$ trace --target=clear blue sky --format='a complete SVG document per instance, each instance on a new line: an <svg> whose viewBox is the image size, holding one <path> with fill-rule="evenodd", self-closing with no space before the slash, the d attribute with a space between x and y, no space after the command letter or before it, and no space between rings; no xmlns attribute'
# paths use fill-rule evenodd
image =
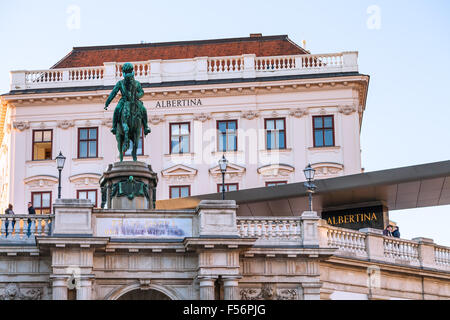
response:
<svg viewBox="0 0 450 320"><path fill-rule="evenodd" d="M250 33L261 33L265 35L288 34L291 39L300 44L304 38L311 53L322 53L358 50L360 71L371 76L367 105L361 134L363 167L368 171L373 171L450 159L450 38L450 0L405 0L385 1L347 0L237 1L233 0L185 1L112 1L49 0L43 1L2 1L0 5L0 37L2 41L0 53L0 93L9 91L9 70L49 68L76 46L155 42L246 36ZM420 236L432 237L436 242L450 246L450 206L391 212L391 218L401 226L402 237L409 238ZM73 4L80 9L80 28L68 28L72 12L67 11ZM374 5L376 10L368 14L368 8ZM378 20L375 12L381 12Z"/></svg>

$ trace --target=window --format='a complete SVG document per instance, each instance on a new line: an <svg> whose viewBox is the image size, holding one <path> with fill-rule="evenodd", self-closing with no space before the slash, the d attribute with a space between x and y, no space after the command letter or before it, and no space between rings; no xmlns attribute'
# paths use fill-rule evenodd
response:
<svg viewBox="0 0 450 320"><path fill-rule="evenodd" d="M51 192L33 192L32 195L32 204L35 209L37 215L38 214L51 214Z"/></svg>
<svg viewBox="0 0 450 320"><path fill-rule="evenodd" d="M79 136L78 134L79 139L78 146L78 158L97 158L98 154L98 128L79 128L78 130Z"/></svg>
<svg viewBox="0 0 450 320"><path fill-rule="evenodd" d="M52 160L52 130L33 130L33 149L32 160Z"/></svg>
<svg viewBox="0 0 450 320"><path fill-rule="evenodd" d="M144 153L143 144L144 146L144 141L143 128L141 128L141 132L138 144L137 153L137 155L143 155ZM133 143L130 139L130 146L128 150L126 151L125 155L127 156L131 156L133 145Z"/></svg>
<svg viewBox="0 0 450 320"><path fill-rule="evenodd" d="M77 199L89 199L94 205L94 207L97 207L97 190L78 190L77 193Z"/></svg>
<svg viewBox="0 0 450 320"><path fill-rule="evenodd" d="M225 192L237 191L239 190L239 186L238 183L229 183L231 184L225 184L224 186L225 188ZM218 184L217 187L218 192L222 193L222 184Z"/></svg>
<svg viewBox="0 0 450 320"><path fill-rule="evenodd" d="M190 195L190 186L170 186L170 199L174 199L178 198L189 197Z"/></svg>
<svg viewBox="0 0 450 320"><path fill-rule="evenodd" d="M314 116L313 119L314 147L327 147L335 145L334 136L334 116Z"/></svg>
<svg viewBox="0 0 450 320"><path fill-rule="evenodd" d="M232 120L230 121L217 121L218 139L218 151L237 151L237 120Z"/></svg>
<svg viewBox="0 0 450 320"><path fill-rule="evenodd" d="M271 182L266 182L266 187L270 187L282 185L286 185L287 183L287 181L275 181Z"/></svg>
<svg viewBox="0 0 450 320"><path fill-rule="evenodd" d="M282 149L286 149L286 140L285 119L283 118L281 119L265 119L266 141L266 146L267 150Z"/></svg>
<svg viewBox="0 0 450 320"><path fill-rule="evenodd" d="M176 154L181 153L189 153L189 147L190 127L190 123L171 123L170 126L170 153Z"/></svg>

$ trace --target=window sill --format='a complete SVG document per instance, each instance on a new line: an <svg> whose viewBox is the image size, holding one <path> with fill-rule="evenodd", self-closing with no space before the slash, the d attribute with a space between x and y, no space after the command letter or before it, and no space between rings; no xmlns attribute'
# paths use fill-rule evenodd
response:
<svg viewBox="0 0 450 320"><path fill-rule="evenodd" d="M240 155L244 154L244 151L239 151L239 150L237 151L214 151L210 153L213 155L213 156L225 154L226 155Z"/></svg>
<svg viewBox="0 0 450 320"><path fill-rule="evenodd" d="M165 157L188 157L196 155L193 153L173 153L171 154L164 154Z"/></svg>
<svg viewBox="0 0 450 320"><path fill-rule="evenodd" d="M55 164L56 166L56 160L28 160L27 159L26 164L43 164L41 165Z"/></svg>
<svg viewBox="0 0 450 320"><path fill-rule="evenodd" d="M290 148L286 148L284 149L266 149L260 150L261 152L270 153L288 153L292 151L292 149Z"/></svg>
<svg viewBox="0 0 450 320"><path fill-rule="evenodd" d="M103 160L103 157L98 157L96 158L73 158L72 161L75 162L84 162L95 161L99 161Z"/></svg>
<svg viewBox="0 0 450 320"><path fill-rule="evenodd" d="M334 151L339 150L342 148L339 146L334 146L330 147L309 147L308 150L311 151Z"/></svg>

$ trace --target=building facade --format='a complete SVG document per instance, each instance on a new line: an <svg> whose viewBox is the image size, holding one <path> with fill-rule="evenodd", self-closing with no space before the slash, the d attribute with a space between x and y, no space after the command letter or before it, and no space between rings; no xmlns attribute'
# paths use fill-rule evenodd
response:
<svg viewBox="0 0 450 320"><path fill-rule="evenodd" d="M90 300L94 299L125 300L197 299L204 300L431 299L450 299L450 248L435 244L432 239L420 238L409 240L383 236L379 229L350 230L330 225L315 212L306 210L308 203L301 184L304 166L311 163L318 179L331 178L317 183L323 192L315 196L316 211L334 205L378 201L390 209L447 204L450 199L450 164L377 174L362 174L359 137L370 77L359 73L356 52L329 54L311 54L284 36L253 35L245 38L133 45L76 48L49 70L11 71L11 91L2 97L0 122L2 205L14 204L15 217L0 214L0 300ZM133 210L99 208L100 199L99 180L108 165L118 161L115 138L111 133L113 109L103 110L106 98L117 81L121 79L121 65L130 61L134 63L136 79L141 82L152 133L140 143L138 160L150 164L159 177L157 199L166 199L200 195L207 198L220 191L221 175L217 162L224 154L229 162L226 177L226 191L238 190L234 195L241 200L182 199L165 203L196 202L179 209ZM57 199L58 175L55 159L61 151L67 158L62 174L62 199ZM27 201L32 201L38 215L25 215Z"/></svg>
<svg viewBox="0 0 450 320"><path fill-rule="evenodd" d="M11 71L11 91L2 97L5 112L3 164L12 174L3 176L3 187L6 191L2 204L12 203L17 213L26 213L26 203L30 200L40 213L50 213L52 203L57 196L58 173L54 159L61 151L67 159L62 174L62 198L90 198L96 207L100 206L99 179L108 164L119 161L115 138L111 133L113 111L118 99L113 102L108 110L104 110L104 103L114 84L121 79L121 66L130 60L134 64L136 77L142 84L145 94L142 100L147 110L152 131L138 146L138 160L151 164L158 177L157 200L219 192L222 180L217 161L224 155L229 162L226 178L226 191L285 184L304 180L303 170L309 162L317 171L318 179L361 173L360 133L368 86L369 76L358 73L357 52L329 54L311 54L291 41L287 36L262 36L257 34L242 38L151 44L76 48L49 70Z"/></svg>

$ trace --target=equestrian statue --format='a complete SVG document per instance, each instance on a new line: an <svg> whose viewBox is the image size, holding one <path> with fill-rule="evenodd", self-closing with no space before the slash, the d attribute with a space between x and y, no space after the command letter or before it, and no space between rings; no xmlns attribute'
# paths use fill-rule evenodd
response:
<svg viewBox="0 0 450 320"><path fill-rule="evenodd" d="M137 150L142 128L145 136L152 131L148 126L147 110L140 99L144 94L141 84L134 78L134 66L130 63L125 63L122 68L122 71L124 79L117 82L106 101L104 109L106 110L120 90L121 98L114 111L112 127L111 131L116 137L117 145L120 157L120 162L123 162L123 156L130 147L130 140L133 144L132 153L133 161L137 161Z"/></svg>

